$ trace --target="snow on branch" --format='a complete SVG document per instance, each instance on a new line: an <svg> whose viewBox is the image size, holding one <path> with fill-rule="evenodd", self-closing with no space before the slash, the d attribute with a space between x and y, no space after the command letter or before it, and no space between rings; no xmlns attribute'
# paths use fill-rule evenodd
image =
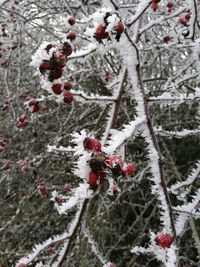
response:
<svg viewBox="0 0 200 267"><path fill-rule="evenodd" d="M132 248L131 252L137 254L137 255L142 254L152 254L156 256L156 258L164 264L164 266L169 267L176 267L176 247L173 243L169 248L167 247L166 246L163 250L163 247L158 245L156 241L156 234L150 231L150 243L148 247L146 248L139 246Z"/></svg>
<svg viewBox="0 0 200 267"><path fill-rule="evenodd" d="M200 188L192 198L192 200L190 203L184 204L185 205L175 207L175 210L179 212L181 212L176 220L176 227L177 235L180 236L184 230L185 228L185 226L188 220L189 216L193 214L196 218L197 215L199 219L199 213L194 213L197 208L199 207L200 199Z"/></svg>
<svg viewBox="0 0 200 267"><path fill-rule="evenodd" d="M155 130L156 134L157 134L164 137L170 137L181 138L185 137L190 136L200 135L200 130L198 129L192 130L184 129L181 131L166 131L161 128L163 127L157 127L159 128L155 128Z"/></svg>
<svg viewBox="0 0 200 267"><path fill-rule="evenodd" d="M131 26L133 24L138 20L150 5L153 1L154 0L141 0L140 3L137 8L135 14L132 18L130 22L127 24Z"/></svg>
<svg viewBox="0 0 200 267"><path fill-rule="evenodd" d="M192 101L197 99L200 98L200 89L198 88L196 88L195 91L195 93L185 94L173 93L169 92L165 92L162 94L156 97L150 97L149 96L148 101L153 102L161 102L161 105L163 101L168 102L173 102L173 104L181 104L186 101Z"/></svg>
<svg viewBox="0 0 200 267"><path fill-rule="evenodd" d="M115 152L116 150L120 149L121 146L123 146L123 144L138 134L138 130L140 126L142 126L145 121L145 116L140 116L142 117L138 117L133 121L126 125L124 125L122 130L120 131L113 129L110 131L111 135L111 136L107 142L105 147L104 150L106 153L111 154Z"/></svg>
<svg viewBox="0 0 200 267"><path fill-rule="evenodd" d="M198 177L200 173L200 162L199 160L196 164L196 167L192 169L191 173L190 174L186 180L182 182L178 182L170 187L168 191L176 195L178 194L178 190L182 189L183 187L191 185Z"/></svg>
<svg viewBox="0 0 200 267"><path fill-rule="evenodd" d="M75 52L73 52L71 56L68 57L68 60L72 60L80 58L83 58L87 56L96 51L97 48L96 45L91 43L91 44L88 45L87 49L79 50Z"/></svg>
<svg viewBox="0 0 200 267"><path fill-rule="evenodd" d="M88 184L80 183L78 188L73 189L72 196L62 197L62 203L57 203L56 199L59 197L58 193L55 191L52 192L52 196L51 200L55 202L55 207L57 210L59 214L66 214L68 210L72 209L73 207L77 206L78 203L84 199L86 199L91 198L92 194L92 192L93 191L89 190L89 186Z"/></svg>
<svg viewBox="0 0 200 267"><path fill-rule="evenodd" d="M139 35L143 34L143 33L151 28L156 25L156 26L160 24L164 21L172 18L177 16L186 11L186 7L182 7L178 9L178 10L167 16L162 16L157 19L152 20L144 26L139 30Z"/></svg>
<svg viewBox="0 0 200 267"><path fill-rule="evenodd" d="M88 101L92 101L96 103L101 102L105 102L106 100L107 104L109 102L115 102L116 100L116 98L112 96L111 97L109 96L101 96L97 94L93 95L95 94L88 95L81 91L79 91L71 90L71 91L76 98L77 101L79 97L80 98L82 103L85 101L83 100Z"/></svg>
<svg viewBox="0 0 200 267"><path fill-rule="evenodd" d="M48 247L56 243L65 241L66 240L70 239L71 236L79 220L79 218L81 214L84 201L85 200L82 200L76 212L76 214L69 228L68 232L66 232L61 235L55 236L54 238L50 238L42 243L42 244L35 245L35 246L32 250L32 251L28 256L21 258L17 264L16 263L16 267L21 263L28 265L29 264L35 260L39 255L41 253Z"/></svg>

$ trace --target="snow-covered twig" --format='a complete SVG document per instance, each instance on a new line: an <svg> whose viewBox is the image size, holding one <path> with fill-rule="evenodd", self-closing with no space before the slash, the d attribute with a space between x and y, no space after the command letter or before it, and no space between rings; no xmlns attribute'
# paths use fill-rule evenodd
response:
<svg viewBox="0 0 200 267"><path fill-rule="evenodd" d="M193 130L183 129L185 130L174 132L176 131L166 131L164 130L160 127L156 128L155 127L155 131L157 135L165 137L170 137L181 138L185 137L190 136L200 135L200 130L197 129Z"/></svg>
<svg viewBox="0 0 200 267"><path fill-rule="evenodd" d="M198 177L200 173L200 162L199 160L196 164L196 167L192 169L191 173L190 174L186 180L182 182L178 182L171 186L168 190L170 192L177 195L178 191L179 190L184 187L187 186L191 185Z"/></svg>

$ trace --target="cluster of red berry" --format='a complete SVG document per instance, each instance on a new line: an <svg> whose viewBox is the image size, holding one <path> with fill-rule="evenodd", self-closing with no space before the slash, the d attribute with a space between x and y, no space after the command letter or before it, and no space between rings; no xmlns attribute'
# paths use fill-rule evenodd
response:
<svg viewBox="0 0 200 267"><path fill-rule="evenodd" d="M40 103L41 101L36 100L38 99L31 99L30 101L29 99L28 105L30 108L33 114L34 113L40 111L38 110L44 111L48 108L47 107L46 105L40 105Z"/></svg>
<svg viewBox="0 0 200 267"><path fill-rule="evenodd" d="M52 88L52 92L53 90L54 94L59 95L63 93L63 97L64 97L63 99L65 103L71 103L73 100L73 95L70 91L70 90L72 87L72 86L71 82L68 81L66 82L62 85L61 83L57 83L53 84Z"/></svg>
<svg viewBox="0 0 200 267"><path fill-rule="evenodd" d="M64 42L61 47L57 47L56 45L50 44L44 49L49 53L50 49L54 47L58 50L54 52L53 51L51 58L48 60L43 60L43 61L39 67L40 72L44 75L48 74L48 80L53 83L53 81L62 77L63 73L63 69L66 65L67 59L72 53L73 50L71 44L68 42ZM69 80L62 85L61 83L54 83L52 86L52 92L57 95L59 95L63 94L63 99L65 103L71 103L73 100L73 95L70 91L71 87L72 89L72 85ZM76 38L76 33L70 30L67 34L66 38L71 41L75 40ZM76 22L74 17L70 16L68 19L68 23L73 26Z"/></svg>
<svg viewBox="0 0 200 267"><path fill-rule="evenodd" d="M100 24L96 29L96 31L94 37L101 43L103 39L105 39L109 40L110 38L109 34L107 30L107 27L109 23L108 18L113 15L109 12L108 11L105 15L104 20L104 24ZM124 25L122 21L120 19L118 23L113 29L112 28L111 34L116 37L115 38L118 42L120 38L122 33L124 32Z"/></svg>
<svg viewBox="0 0 200 267"><path fill-rule="evenodd" d="M188 13L180 17L179 18L177 23L182 25L186 27L187 27L190 25L188 24L191 17L191 13Z"/></svg>
<svg viewBox="0 0 200 267"><path fill-rule="evenodd" d="M124 162L121 157L117 155L113 155L109 156L105 153L101 151L101 149L102 145L100 141L94 138L86 138L84 141L84 147L86 151L93 152L89 161L89 165L91 169L90 173L89 171L88 184L92 187L90 188L95 188L99 185L97 184L101 184L105 181L106 177L106 172L111 172L113 177L116 178L120 176L130 176L135 174L136 170L135 166L132 164L124 164ZM116 187L113 187L113 191L114 189Z"/></svg>

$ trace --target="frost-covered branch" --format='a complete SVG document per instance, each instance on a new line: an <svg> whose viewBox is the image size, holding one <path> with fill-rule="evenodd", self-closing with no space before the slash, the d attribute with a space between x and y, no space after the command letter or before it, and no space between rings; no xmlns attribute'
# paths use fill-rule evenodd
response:
<svg viewBox="0 0 200 267"><path fill-rule="evenodd" d="M176 131L178 132L172 131L166 131L164 130L160 127L156 128L155 127L156 134L160 136L166 137L170 137L170 138L174 137L175 138L181 138L189 136L196 136L200 135L200 130L197 129L193 130L184 129L181 131Z"/></svg>

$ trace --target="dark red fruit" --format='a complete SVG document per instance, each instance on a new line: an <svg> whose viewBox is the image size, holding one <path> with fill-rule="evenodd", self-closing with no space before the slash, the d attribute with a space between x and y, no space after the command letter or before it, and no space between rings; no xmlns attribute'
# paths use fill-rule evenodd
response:
<svg viewBox="0 0 200 267"><path fill-rule="evenodd" d="M75 18L72 16L71 15L68 19L68 23L73 26L76 22Z"/></svg>
<svg viewBox="0 0 200 267"><path fill-rule="evenodd" d="M168 2L166 6L168 9L172 9L174 7L174 3L172 2Z"/></svg>
<svg viewBox="0 0 200 267"><path fill-rule="evenodd" d="M123 160L117 155L113 155L107 158L109 159L106 160L106 164L108 166L106 167L113 168L117 165L119 165L121 168L123 165Z"/></svg>
<svg viewBox="0 0 200 267"><path fill-rule="evenodd" d="M110 77L109 72L106 71L104 77L104 79L107 83L109 80L109 75Z"/></svg>
<svg viewBox="0 0 200 267"><path fill-rule="evenodd" d="M39 105L37 104L33 106L32 109L33 114L34 113L39 111L40 109Z"/></svg>
<svg viewBox="0 0 200 267"><path fill-rule="evenodd" d="M62 84L57 83L52 86L52 90L56 95L60 95L62 92Z"/></svg>
<svg viewBox="0 0 200 267"><path fill-rule="evenodd" d="M134 165L130 163L130 164L127 165L124 169L125 174L129 176L134 175L134 174L136 170L135 166Z"/></svg>
<svg viewBox="0 0 200 267"><path fill-rule="evenodd" d="M191 13L187 13L185 16L185 20L188 22L189 21L191 17Z"/></svg>
<svg viewBox="0 0 200 267"><path fill-rule="evenodd" d="M71 41L76 39L76 33L72 31L70 31L67 35L67 39L71 40Z"/></svg>
<svg viewBox="0 0 200 267"><path fill-rule="evenodd" d="M29 123L25 120L24 122L19 122L17 126L19 128L23 128Z"/></svg>
<svg viewBox="0 0 200 267"><path fill-rule="evenodd" d="M39 102L35 99L31 99L28 104L30 108L30 106L33 106L35 105Z"/></svg>
<svg viewBox="0 0 200 267"><path fill-rule="evenodd" d="M122 34L124 31L124 23L123 25L122 21L119 21L117 26L117 30L116 28L118 34Z"/></svg>
<svg viewBox="0 0 200 267"><path fill-rule="evenodd" d="M163 248L169 248L173 242L174 241L174 237L170 234L166 233L160 233L155 239L156 243Z"/></svg>
<svg viewBox="0 0 200 267"><path fill-rule="evenodd" d="M42 105L40 108L41 111L45 111L47 108L47 106L46 105Z"/></svg>
<svg viewBox="0 0 200 267"><path fill-rule="evenodd" d="M72 84L69 82L65 82L64 85L64 89L66 90L70 90L72 88Z"/></svg>
<svg viewBox="0 0 200 267"><path fill-rule="evenodd" d="M97 176L99 183L100 184L101 184L105 181L106 175L106 173L102 171L98 172L97 171Z"/></svg>
<svg viewBox="0 0 200 267"><path fill-rule="evenodd" d="M48 254L49 252L50 254L55 253L55 248L53 247L49 247L47 250Z"/></svg>
<svg viewBox="0 0 200 267"><path fill-rule="evenodd" d="M93 188L97 186L97 181L98 179L96 175L91 171L90 171L88 179L88 184Z"/></svg>
<svg viewBox="0 0 200 267"><path fill-rule="evenodd" d="M63 99L65 103L71 103L73 100L73 94L69 91L67 92L66 92L62 95L64 95L64 99Z"/></svg>
<svg viewBox="0 0 200 267"><path fill-rule="evenodd" d="M20 116L19 121L23 123L23 122L27 120L27 116L24 114Z"/></svg>
<svg viewBox="0 0 200 267"><path fill-rule="evenodd" d="M101 151L101 146L102 146L100 141L94 138L87 138L85 139L83 144L85 149L90 151L99 152Z"/></svg>
<svg viewBox="0 0 200 267"><path fill-rule="evenodd" d="M168 43L172 38L171 37L167 35L168 36L164 36L163 38L163 42Z"/></svg>
<svg viewBox="0 0 200 267"><path fill-rule="evenodd" d="M47 191L46 186L42 185L40 186L39 186L36 188L40 191L41 195L46 195L47 193Z"/></svg>
<svg viewBox="0 0 200 267"><path fill-rule="evenodd" d="M72 54L73 50L71 45L67 42L66 41L63 45L62 50L62 52L66 57Z"/></svg>
<svg viewBox="0 0 200 267"><path fill-rule="evenodd" d="M107 39L109 36L108 32L106 32L106 27L100 24L97 28L96 31L96 38L101 40L102 39Z"/></svg>
<svg viewBox="0 0 200 267"><path fill-rule="evenodd" d="M62 68L57 68L53 70L52 69L49 77L51 79L52 77L53 81L55 79L59 79L62 75L63 71Z"/></svg>
<svg viewBox="0 0 200 267"><path fill-rule="evenodd" d="M44 75L45 73L45 71L53 69L52 68L52 67L50 63L49 62L49 61L44 60L43 62L39 67L40 72Z"/></svg>

